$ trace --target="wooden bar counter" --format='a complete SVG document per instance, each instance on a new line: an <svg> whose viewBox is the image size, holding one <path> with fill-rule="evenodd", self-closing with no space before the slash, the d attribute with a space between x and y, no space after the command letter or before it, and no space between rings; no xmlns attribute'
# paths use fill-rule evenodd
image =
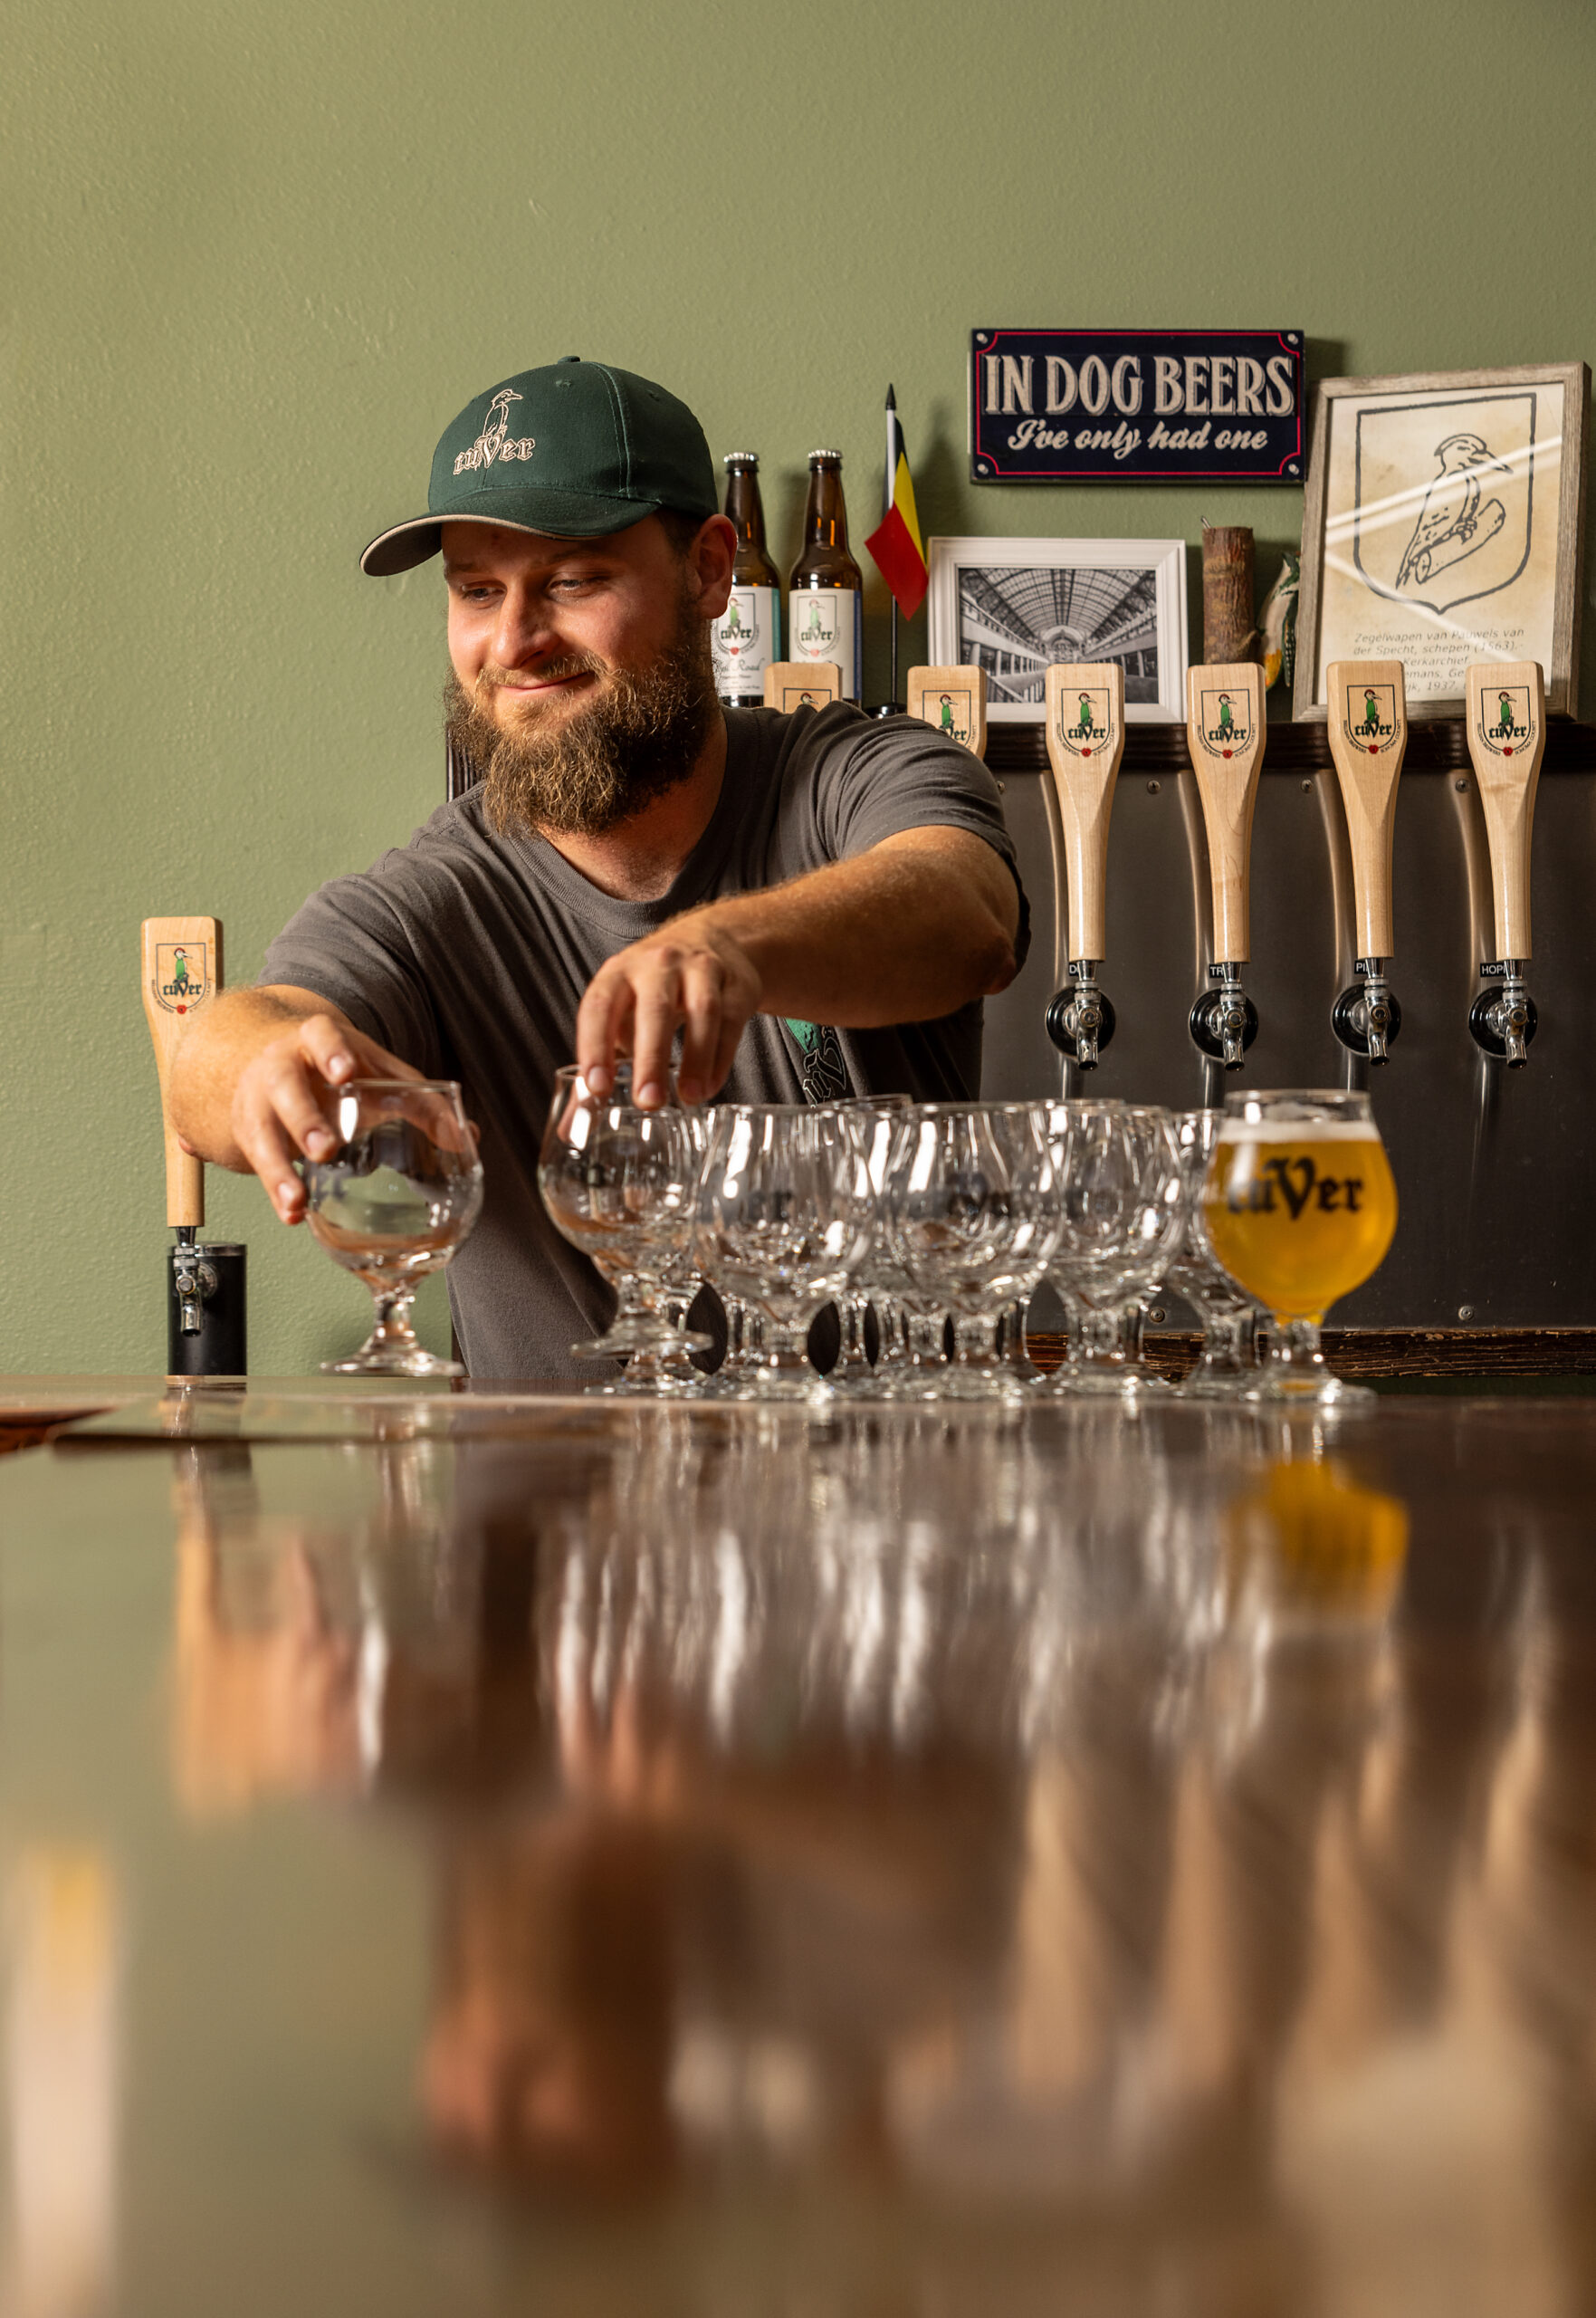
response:
<svg viewBox="0 0 1596 2318"><path fill-rule="evenodd" d="M157 1403L124 1380L88 1401L111 1413L0 1461L0 1849L5 2165L0 2184L8 2307L65 2313L669 2313L669 2318L984 2318L984 2313L1567 2313L1596 2305L1596 1413L1581 1399L1384 1398L1370 1416L1317 1425L1179 1404L802 1413L290 1384Z"/></svg>

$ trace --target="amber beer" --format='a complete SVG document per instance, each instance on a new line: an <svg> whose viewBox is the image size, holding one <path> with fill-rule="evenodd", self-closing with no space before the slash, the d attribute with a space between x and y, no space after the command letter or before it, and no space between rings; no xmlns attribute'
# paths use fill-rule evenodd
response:
<svg viewBox="0 0 1596 2318"><path fill-rule="evenodd" d="M804 548L790 575L788 652L790 662L835 662L841 670L841 697L856 702L862 697L862 574L848 548L847 522L841 479L842 454L831 449L810 453Z"/></svg>
<svg viewBox="0 0 1596 2318"><path fill-rule="evenodd" d="M738 532L731 595L724 614L710 627L716 692L728 706L761 706L766 668L780 658L780 577L767 551L764 516L758 476L758 454L736 451L723 459L728 476L724 512Z"/></svg>
<svg viewBox="0 0 1596 2318"><path fill-rule="evenodd" d="M1233 1279L1282 1319L1319 1320L1331 1305L1362 1283L1377 1269L1391 1245L1397 1221L1397 1196L1391 1171L1365 1097L1330 1095L1295 1098L1258 1097L1238 1106L1257 1116L1227 1116L1217 1139L1204 1190L1203 1217L1216 1256Z"/></svg>

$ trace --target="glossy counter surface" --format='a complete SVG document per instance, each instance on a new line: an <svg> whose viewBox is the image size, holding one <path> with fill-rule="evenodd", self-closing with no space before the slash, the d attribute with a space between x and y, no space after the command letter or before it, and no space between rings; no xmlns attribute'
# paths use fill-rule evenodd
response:
<svg viewBox="0 0 1596 2318"><path fill-rule="evenodd" d="M553 1404L389 1442L61 1443L0 1465L0 2306L24 2313L644 2313L701 2318L974 2318L977 2313L1572 2313L1596 2304L1596 1417L1574 1402L1390 1402L1333 1439L1196 1410L802 1417Z"/></svg>

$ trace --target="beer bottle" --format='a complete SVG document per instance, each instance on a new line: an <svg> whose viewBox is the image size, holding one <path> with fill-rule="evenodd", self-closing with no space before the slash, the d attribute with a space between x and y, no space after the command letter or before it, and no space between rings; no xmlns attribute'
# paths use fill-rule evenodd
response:
<svg viewBox="0 0 1596 2318"><path fill-rule="evenodd" d="M789 580L788 660L833 661L841 667L843 698L858 701L862 694L862 575L848 550L846 516L841 478L841 454L832 449L810 453L804 547Z"/></svg>
<svg viewBox="0 0 1596 2318"><path fill-rule="evenodd" d="M716 690L727 705L757 706L763 703L765 668L781 657L779 639L779 576L766 550L764 517L758 477L758 454L736 451L723 459L728 476L724 512L739 533L731 595L725 612L711 629Z"/></svg>

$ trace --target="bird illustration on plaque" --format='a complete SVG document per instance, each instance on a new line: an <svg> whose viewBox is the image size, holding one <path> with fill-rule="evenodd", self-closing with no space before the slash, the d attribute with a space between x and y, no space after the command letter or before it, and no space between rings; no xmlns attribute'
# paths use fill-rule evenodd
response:
<svg viewBox="0 0 1596 2318"><path fill-rule="evenodd" d="M1400 658L1410 714L1431 716L1460 711L1467 666L1486 659L1536 659L1546 669L1548 710L1573 713L1572 671L1577 665L1582 488L1590 375L1584 364L1396 378L1324 380L1317 388L1304 535L1304 562L1294 709L1298 719L1328 714L1328 666L1341 659Z"/></svg>

